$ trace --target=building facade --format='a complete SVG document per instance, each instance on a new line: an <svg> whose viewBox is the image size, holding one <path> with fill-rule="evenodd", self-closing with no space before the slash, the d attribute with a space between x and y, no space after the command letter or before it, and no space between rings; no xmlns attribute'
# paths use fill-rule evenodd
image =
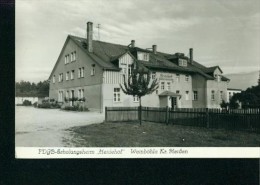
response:
<svg viewBox="0 0 260 185"><path fill-rule="evenodd" d="M153 93L142 98L142 105L154 107L164 106L184 108L219 108L222 100L227 101L227 86L229 79L223 76L223 73L219 66L210 67L206 67L193 60L193 49L191 48L189 53L189 57L181 53L169 54L157 51L157 46L153 45L152 50L143 49L135 46L135 42L133 39L130 44L126 46L122 45L93 40L93 23L87 22L87 38L82 38L70 35L67 38L56 63L49 77L50 83L50 90L49 95L50 99L54 99L64 106L68 105L72 106L76 104L86 107L93 110L103 111L106 106L139 106L139 98L124 94L119 84L123 83L123 75L127 79L131 72L134 61L150 72L153 79L157 79L160 87Z"/></svg>
<svg viewBox="0 0 260 185"><path fill-rule="evenodd" d="M242 89L227 88L227 102L230 102L231 99L235 94L243 92L242 91Z"/></svg>

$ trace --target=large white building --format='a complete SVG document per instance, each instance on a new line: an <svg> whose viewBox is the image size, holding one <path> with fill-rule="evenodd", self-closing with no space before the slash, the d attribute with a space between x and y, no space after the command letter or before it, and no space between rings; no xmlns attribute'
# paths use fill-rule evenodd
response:
<svg viewBox="0 0 260 185"><path fill-rule="evenodd" d="M219 108L222 100L227 101L227 83L230 80L223 76L223 72L219 66L209 67L204 66L193 60L193 49L191 48L188 57L181 53L170 54L157 51L157 46L153 45L151 50L144 49L137 47L133 39L130 44L122 45L93 40L93 23L87 22L87 38L82 38L70 35L68 36L49 78L50 82L50 89L49 96L64 105L72 105L76 103L91 109L103 111L106 106L138 106L139 102L138 98L126 95L122 91L119 84L123 82L123 75L128 77L131 72L131 65L135 61L151 72L153 79L158 79L159 85L159 89L153 93L142 98L142 105L156 107L163 106L189 108ZM78 100L72 102L73 98Z"/></svg>

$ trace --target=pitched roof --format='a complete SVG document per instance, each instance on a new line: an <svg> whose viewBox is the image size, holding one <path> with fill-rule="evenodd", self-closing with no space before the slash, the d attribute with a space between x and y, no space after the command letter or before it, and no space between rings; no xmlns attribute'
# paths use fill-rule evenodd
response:
<svg viewBox="0 0 260 185"><path fill-rule="evenodd" d="M76 43L80 48L100 66L104 69L111 70L121 70L113 61L117 60L122 56L127 53L144 66L149 69L155 70L159 70L174 71L184 73L196 73L201 75L207 79L213 80L214 78L211 74L217 67L221 70L219 66L207 67L204 66L195 61L191 64L189 61L186 67L180 66L169 60L172 59L185 58L189 58L179 53L171 54L160 52L153 53L151 50L144 49L136 47L134 48L128 47L127 45L123 45L94 40L93 41L93 53L88 52L87 47L87 39L75 36L69 35L65 43L66 45L67 40L70 39ZM137 60L137 52L139 51L145 52L149 53L149 61ZM230 80L223 76L222 76L222 80ZM50 76L51 77L52 73Z"/></svg>

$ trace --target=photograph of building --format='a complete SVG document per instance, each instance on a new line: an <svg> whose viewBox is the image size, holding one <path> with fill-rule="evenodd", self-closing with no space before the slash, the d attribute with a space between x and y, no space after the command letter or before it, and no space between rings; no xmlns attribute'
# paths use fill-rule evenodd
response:
<svg viewBox="0 0 260 185"><path fill-rule="evenodd" d="M74 104L73 97L78 99L81 105L93 110L103 111L106 106L111 107L138 106L139 102L138 98L124 94L120 88L119 84L123 82L123 74L127 79L131 72L131 65L136 61L146 68L151 72L153 79L157 79L159 83L159 88L153 93L142 98L142 106L159 107L196 108L219 108L222 100L227 101L227 87L229 79L224 76L223 72L219 66L207 67L196 62L193 58L193 48L189 48L189 57L181 53L170 54L161 52L157 50L157 45L153 45L151 49L145 49L137 47L134 39L129 45L122 45L93 40L93 22L87 22L87 38L83 38L70 35L67 38L49 78L50 82L50 88L49 97L56 100L61 104L72 106Z"/></svg>

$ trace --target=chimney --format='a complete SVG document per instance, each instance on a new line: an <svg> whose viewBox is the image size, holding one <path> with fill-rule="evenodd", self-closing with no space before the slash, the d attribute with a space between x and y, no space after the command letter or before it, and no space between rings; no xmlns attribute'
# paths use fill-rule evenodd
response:
<svg viewBox="0 0 260 185"><path fill-rule="evenodd" d="M134 48L135 46L135 40L131 40L131 47Z"/></svg>
<svg viewBox="0 0 260 185"><path fill-rule="evenodd" d="M93 37L93 23L91 22L87 22L87 48L89 52L93 52L93 47L92 43Z"/></svg>
<svg viewBox="0 0 260 185"><path fill-rule="evenodd" d="M157 52L157 45L152 45L152 49L154 54L158 53Z"/></svg>
<svg viewBox="0 0 260 185"><path fill-rule="evenodd" d="M190 63L193 64L193 48L190 48L189 51L190 59Z"/></svg>

